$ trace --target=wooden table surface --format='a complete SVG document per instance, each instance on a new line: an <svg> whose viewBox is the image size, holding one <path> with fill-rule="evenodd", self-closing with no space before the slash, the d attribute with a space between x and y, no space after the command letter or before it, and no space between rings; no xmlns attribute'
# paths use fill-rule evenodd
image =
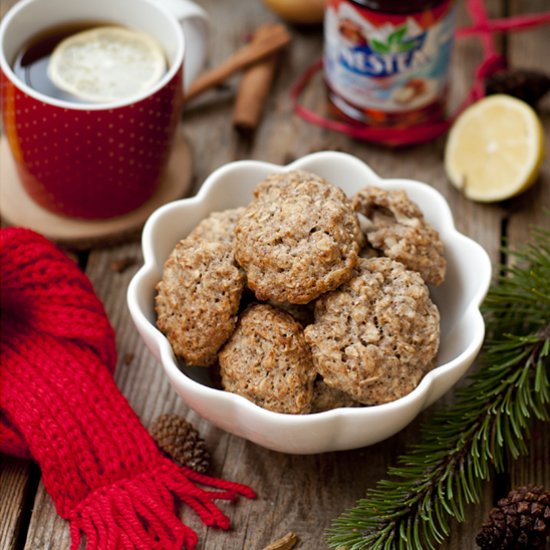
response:
<svg viewBox="0 0 550 550"><path fill-rule="evenodd" d="M252 485L260 497L223 506L232 518L233 529L228 533L205 528L189 509L182 508L182 519L199 533L199 549L259 549L291 530L300 537L299 549L313 550L325 547L322 534L333 518L351 506L384 476L387 468L417 435L420 422L453 398L450 393L399 434L375 446L349 451L307 456L293 456L270 451L219 430L187 408L168 383L159 365L144 345L131 321L126 305L126 287L141 263L140 238L114 246L99 246L79 253L80 260L107 310L116 333L119 358L115 381L146 426L160 413L178 413L187 417L201 433L212 455L213 474ZM289 91L292 84L321 53L323 31L320 27L305 29L292 28L293 44L284 54L263 121L252 140L240 137L231 126L232 107L238 78L230 80L227 87L204 95L186 109L181 127L193 151L193 180L195 192L210 172L225 163L248 157L283 164L313 151L331 149L349 152L364 160L383 177L404 177L425 181L441 192L450 203L459 230L484 246L496 266L500 258L500 246L504 237L513 246L526 241L531 223L550 227L548 212L542 208L550 206L550 162L546 160L538 183L524 195L503 204L481 205L466 200L447 181L442 162L445 139L403 150L393 150L356 141L308 124L292 113ZM0 550L69 549L70 537L67 523L59 517L42 483L39 468L32 462L0 456ZM535 424L528 456L509 464L504 474L485 486L481 503L468 509L466 523L452 525L452 534L441 546L452 550L474 548L474 537L492 504L510 488L529 482L541 483L550 489L550 431L546 425ZM222 62L261 23L276 19L259 0L199 0L213 18L213 31L210 43L209 67ZM550 32L548 27L511 35L497 41L512 67L549 69ZM457 42L452 63L451 97L454 102L465 94L482 51L479 42L474 38ZM487 0L492 17L539 11L550 8L548 0ZM324 92L320 77L314 80L303 98L314 109L324 110ZM546 136L550 142L550 96L540 105ZM122 272L113 268L113 262L131 261ZM15 1L2 0L2 14ZM468 21L460 5L460 23Z"/></svg>

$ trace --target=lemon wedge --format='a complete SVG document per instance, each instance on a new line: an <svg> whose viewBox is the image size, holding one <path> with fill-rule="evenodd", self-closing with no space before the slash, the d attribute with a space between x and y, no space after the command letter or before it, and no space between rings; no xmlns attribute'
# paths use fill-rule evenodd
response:
<svg viewBox="0 0 550 550"><path fill-rule="evenodd" d="M166 71L166 62L164 53L160 45L148 34L128 28L116 26L101 26L72 35L59 43L52 53L48 67L48 76L56 86L82 100L93 102L109 102L128 98L142 93L157 83Z"/></svg>
<svg viewBox="0 0 550 550"><path fill-rule="evenodd" d="M450 130L445 150L445 170L452 184L462 191L467 198L481 202L493 202L508 199L524 191L532 185L536 179L544 156L544 140L541 122L534 110L525 102L507 95L499 94L486 97L471 106L461 113Z"/></svg>

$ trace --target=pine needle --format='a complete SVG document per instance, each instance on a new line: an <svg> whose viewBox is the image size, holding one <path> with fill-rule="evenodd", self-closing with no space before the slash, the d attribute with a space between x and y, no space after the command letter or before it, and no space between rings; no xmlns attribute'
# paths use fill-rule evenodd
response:
<svg viewBox="0 0 550 550"><path fill-rule="evenodd" d="M502 267L499 278L492 286L484 302L483 311L487 329L478 369L469 377L467 385L456 392L454 404L435 413L432 419L422 426L420 442L398 458L397 465L388 469L388 478L382 480L350 509L334 520L326 535L328 545L339 550L390 550L395 549L418 550L435 549L449 534L451 520L465 521L465 504L478 503L483 485L494 473L503 471L506 461L527 453L526 441L530 436L530 425L534 418L550 421L550 230L533 229L532 242L519 251L505 250L514 265Z"/></svg>

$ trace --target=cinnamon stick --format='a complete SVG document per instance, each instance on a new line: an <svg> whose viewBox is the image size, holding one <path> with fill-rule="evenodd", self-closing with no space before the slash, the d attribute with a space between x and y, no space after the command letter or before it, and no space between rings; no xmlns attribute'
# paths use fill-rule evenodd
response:
<svg viewBox="0 0 550 550"><path fill-rule="evenodd" d="M278 25L262 38L249 43L241 48L227 60L217 67L199 77L193 84L185 95L186 102L202 93L206 90L224 81L230 76L265 57L279 50L290 42L291 36L283 25Z"/></svg>
<svg viewBox="0 0 550 550"><path fill-rule="evenodd" d="M242 77L236 99L233 116L233 124L235 128L241 131L250 132L256 128L261 117L266 100L274 78L277 66L277 53L268 56L247 68ZM269 23L259 27L253 37L252 43L262 40L265 36L274 31L276 26L283 26L279 23Z"/></svg>

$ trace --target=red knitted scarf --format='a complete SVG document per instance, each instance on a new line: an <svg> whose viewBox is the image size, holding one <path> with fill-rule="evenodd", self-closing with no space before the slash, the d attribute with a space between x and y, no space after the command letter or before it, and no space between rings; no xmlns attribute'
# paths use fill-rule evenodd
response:
<svg viewBox="0 0 550 550"><path fill-rule="evenodd" d="M112 376L116 359L114 333L90 282L72 261L46 239L28 229L9 228L0 230L1 316L0 416L0 451L22 456L32 456L40 465L45 487L53 499L59 514L70 522L73 550L79 547L81 532L87 536L88 548L108 549L135 548L144 550L194 548L197 534L179 521L175 505L177 498L192 507L205 524L228 529L230 520L212 503L216 499L234 499L238 493L252 499L255 493L246 486L202 475L188 468L180 468L162 455L114 383ZM216 489L207 490L196 487L196 482Z"/></svg>

